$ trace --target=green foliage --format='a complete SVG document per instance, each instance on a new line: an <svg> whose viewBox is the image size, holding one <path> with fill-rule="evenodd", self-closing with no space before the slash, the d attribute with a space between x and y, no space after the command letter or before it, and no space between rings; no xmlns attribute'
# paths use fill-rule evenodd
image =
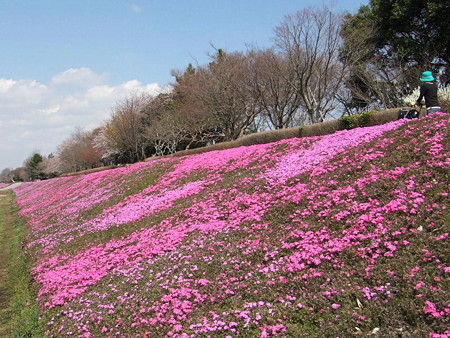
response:
<svg viewBox="0 0 450 338"><path fill-rule="evenodd" d="M359 111L369 106L373 107L394 108L402 105L402 98L412 93L414 89L418 87L420 75L424 70L431 70L437 77L439 82L448 84L450 77L449 69L450 61L449 43L450 29L449 20L444 19L442 14L450 12L450 2L438 0L371 0L368 6L362 6L356 14L347 16L341 32L344 41L344 46L341 50L341 57L345 59L350 57L356 53L360 53L360 58L353 65L346 87L351 93L351 97L345 103L347 109Z"/></svg>
<svg viewBox="0 0 450 338"><path fill-rule="evenodd" d="M41 164L43 160L43 156L39 153L35 153L27 160L26 165L26 169L31 180L33 180L41 176L41 171L40 164Z"/></svg>
<svg viewBox="0 0 450 338"><path fill-rule="evenodd" d="M448 41L445 37L450 33L448 20L443 20L442 15L449 12L450 8L450 3L446 1L436 0L372 0L371 2L378 29L378 33L376 39L378 46L382 48L388 45L394 54L396 54L400 57L407 57L410 61L414 61L418 63L422 66L428 66L437 58L441 58L446 62L448 67L449 57Z"/></svg>
<svg viewBox="0 0 450 338"><path fill-rule="evenodd" d="M344 123L344 129L352 129L360 127L364 127L368 126L372 116L374 112L372 111L370 112L366 112L361 114L350 116L345 116L341 118L340 117L340 121Z"/></svg>
<svg viewBox="0 0 450 338"><path fill-rule="evenodd" d="M448 39L450 35L450 25L444 14L450 12L450 2L439 0L371 0L369 6L363 6L351 20L353 29L357 29L365 24L375 24L374 36L368 38L376 45L375 53L382 58L401 64L405 71L413 74L414 78L408 80L413 83L418 81L417 73L426 70L422 68L432 69L435 73L441 68L448 82L450 55Z"/></svg>

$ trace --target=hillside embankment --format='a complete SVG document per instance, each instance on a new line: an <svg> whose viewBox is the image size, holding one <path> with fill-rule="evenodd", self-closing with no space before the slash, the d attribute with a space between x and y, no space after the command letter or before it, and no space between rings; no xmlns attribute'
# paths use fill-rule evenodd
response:
<svg viewBox="0 0 450 338"><path fill-rule="evenodd" d="M391 121L385 124L339 131L332 134L286 139L274 142L155 160L89 174L26 183L14 189L20 215L28 226L22 249L37 296L36 304L29 302L27 306L39 306L39 320L27 333L31 335L89 337L260 337L277 336L286 337L315 336L446 337L449 333L449 272L448 243L450 220L450 117L439 113L414 120Z"/></svg>

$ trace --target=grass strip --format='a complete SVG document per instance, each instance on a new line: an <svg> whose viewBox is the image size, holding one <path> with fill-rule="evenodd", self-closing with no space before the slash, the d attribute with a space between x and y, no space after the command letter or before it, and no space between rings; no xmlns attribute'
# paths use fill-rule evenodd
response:
<svg viewBox="0 0 450 338"><path fill-rule="evenodd" d="M17 215L17 211L13 201L13 193L9 191L5 192L2 191L0 197L0 337L39 337L43 336L43 332L39 328L39 310L35 302L36 294L32 288L31 278L28 272L26 258L22 250L21 246L26 227L24 223L20 221Z"/></svg>

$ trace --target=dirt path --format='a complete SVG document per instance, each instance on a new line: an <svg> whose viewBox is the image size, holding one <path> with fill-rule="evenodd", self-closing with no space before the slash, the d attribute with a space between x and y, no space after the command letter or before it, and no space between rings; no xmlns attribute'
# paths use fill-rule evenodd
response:
<svg viewBox="0 0 450 338"><path fill-rule="evenodd" d="M13 222L13 215L10 210L10 203L11 195L0 191L0 337L9 337L11 333L10 326L10 314L9 307L10 297L7 286L7 279L6 281L8 263L10 259L10 244L14 235Z"/></svg>
<svg viewBox="0 0 450 338"><path fill-rule="evenodd" d="M16 187L17 187L24 183L22 182L16 182L11 184L6 187L2 188L0 188L0 195L6 195L2 192L6 191L11 190Z"/></svg>

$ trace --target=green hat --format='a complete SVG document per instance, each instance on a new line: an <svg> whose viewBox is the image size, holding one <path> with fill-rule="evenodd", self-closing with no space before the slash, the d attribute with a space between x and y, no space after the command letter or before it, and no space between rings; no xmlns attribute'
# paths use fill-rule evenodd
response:
<svg viewBox="0 0 450 338"><path fill-rule="evenodd" d="M434 78L431 71L426 71L422 73L422 78L421 76L420 80L426 82L430 81L434 81Z"/></svg>

